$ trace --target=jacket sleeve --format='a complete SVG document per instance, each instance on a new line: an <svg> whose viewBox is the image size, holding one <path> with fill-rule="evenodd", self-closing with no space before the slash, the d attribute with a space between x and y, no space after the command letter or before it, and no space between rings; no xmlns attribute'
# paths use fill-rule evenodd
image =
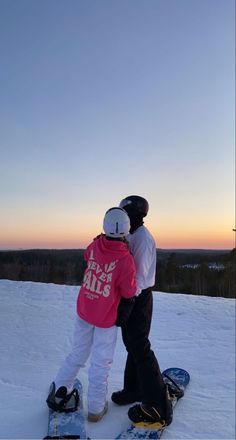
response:
<svg viewBox="0 0 236 440"><path fill-rule="evenodd" d="M136 279L136 272L135 267L134 260L131 254L124 259L121 272L120 275L119 292L122 297L126 298L130 298L136 295L137 288Z"/></svg>
<svg viewBox="0 0 236 440"><path fill-rule="evenodd" d="M149 274L151 266L156 265L154 262L155 258L155 250L153 249L153 245L151 241L147 239L143 240L138 239L133 243L132 252L134 258L136 270L137 290L137 294L141 293L141 291L147 287L147 281Z"/></svg>

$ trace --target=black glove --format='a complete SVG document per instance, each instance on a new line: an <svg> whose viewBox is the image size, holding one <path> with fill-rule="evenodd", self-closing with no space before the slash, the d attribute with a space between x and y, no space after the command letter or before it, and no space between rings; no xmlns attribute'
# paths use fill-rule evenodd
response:
<svg viewBox="0 0 236 440"><path fill-rule="evenodd" d="M128 298L129 299L125 298L122 297L119 304L118 309L117 317L116 322L116 326L121 327L125 326L131 314L135 303L136 297Z"/></svg>

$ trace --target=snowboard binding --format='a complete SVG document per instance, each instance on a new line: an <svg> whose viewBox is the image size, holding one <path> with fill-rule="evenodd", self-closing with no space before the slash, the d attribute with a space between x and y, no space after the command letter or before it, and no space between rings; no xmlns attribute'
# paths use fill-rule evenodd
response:
<svg viewBox="0 0 236 440"><path fill-rule="evenodd" d="M163 373L163 379L167 387L169 394L171 400L175 399L179 400L180 398L184 396L184 392L182 388L167 374L165 373Z"/></svg>
<svg viewBox="0 0 236 440"><path fill-rule="evenodd" d="M51 385L50 389L49 394L46 401L49 408L54 411L61 412L73 412L77 410L79 405L79 394L77 389L75 388L69 393L67 393L67 388L64 386L61 387L56 391L55 383L53 382Z"/></svg>

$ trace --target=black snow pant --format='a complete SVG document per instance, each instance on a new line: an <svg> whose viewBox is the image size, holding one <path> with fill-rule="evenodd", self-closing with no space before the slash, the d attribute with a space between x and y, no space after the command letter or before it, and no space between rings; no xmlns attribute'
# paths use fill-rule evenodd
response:
<svg viewBox="0 0 236 440"><path fill-rule="evenodd" d="M122 329L122 336L124 344L128 353L124 375L124 390L139 393L142 398L142 403L154 406L162 406L164 401L165 391L165 385L163 381L158 362L154 353L151 349L151 345L149 339L149 335L151 324L153 305L153 298L151 288L142 291L140 295L136 298L134 307L130 316L126 324Z"/></svg>

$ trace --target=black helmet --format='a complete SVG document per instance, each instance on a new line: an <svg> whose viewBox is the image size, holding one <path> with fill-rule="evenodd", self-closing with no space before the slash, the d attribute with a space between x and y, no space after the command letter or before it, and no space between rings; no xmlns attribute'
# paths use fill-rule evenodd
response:
<svg viewBox="0 0 236 440"><path fill-rule="evenodd" d="M149 209L149 205L147 201L147 200L140 196L134 195L132 195L125 198L120 202L119 207L124 209L126 210L128 214L132 214L135 216L140 215L138 216L145 217L147 214Z"/></svg>

